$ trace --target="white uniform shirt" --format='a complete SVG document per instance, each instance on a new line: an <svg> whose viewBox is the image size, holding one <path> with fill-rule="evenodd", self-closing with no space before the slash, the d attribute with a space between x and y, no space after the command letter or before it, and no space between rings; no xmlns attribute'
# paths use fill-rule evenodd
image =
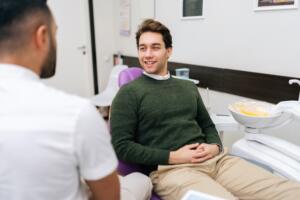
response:
<svg viewBox="0 0 300 200"><path fill-rule="evenodd" d="M80 182L80 178L88 180L98 180L108 175L114 171L117 165L117 160L110 141L110 137L103 120L93 106L85 99L70 95L64 93L44 85L33 72L25 68L13 65L0 64L0 200L87 200L87 195Z"/></svg>

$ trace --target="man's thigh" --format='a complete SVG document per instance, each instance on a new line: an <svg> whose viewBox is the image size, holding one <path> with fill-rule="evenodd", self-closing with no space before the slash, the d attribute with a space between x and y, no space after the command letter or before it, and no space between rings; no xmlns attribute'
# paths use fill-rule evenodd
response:
<svg viewBox="0 0 300 200"><path fill-rule="evenodd" d="M283 199L287 200L289 199L294 200L300 198L300 184L295 182L289 181L283 178L274 175L266 170L259 167L237 157L231 156L227 156L218 161L217 166L217 173L215 177L215 180L225 187L229 191L234 195L240 199L273 199L271 200Z"/></svg>
<svg viewBox="0 0 300 200"><path fill-rule="evenodd" d="M121 200L149 200L151 196L152 190L152 184L150 178L140 173L132 173L128 175L123 177L120 176L121 192Z"/></svg>
<svg viewBox="0 0 300 200"><path fill-rule="evenodd" d="M151 173L151 177L154 187L155 192L161 197L165 200L177 200L181 199L188 190L193 190L224 198L225 199L236 199L232 194L206 174L197 170L186 167L181 168L176 168L168 170L160 171L159 170Z"/></svg>

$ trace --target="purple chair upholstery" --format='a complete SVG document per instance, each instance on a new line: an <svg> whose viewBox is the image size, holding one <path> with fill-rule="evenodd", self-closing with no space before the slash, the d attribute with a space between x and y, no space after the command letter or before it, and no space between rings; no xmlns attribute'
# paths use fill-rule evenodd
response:
<svg viewBox="0 0 300 200"><path fill-rule="evenodd" d="M121 87L126 84L136 79L142 75L142 71L144 71L140 68L136 67L131 67L126 69L125 69L120 72L119 75L119 87Z"/></svg>
<svg viewBox="0 0 300 200"><path fill-rule="evenodd" d="M131 67L121 71L119 75L119 87L121 87L126 84L136 79L142 75L142 69L137 67ZM118 171L121 175L125 175L129 174L133 172L139 172L144 173L143 169L138 165L137 164L127 163L121 160L119 160ZM160 198L154 193L153 192L151 199L152 200L160 200Z"/></svg>

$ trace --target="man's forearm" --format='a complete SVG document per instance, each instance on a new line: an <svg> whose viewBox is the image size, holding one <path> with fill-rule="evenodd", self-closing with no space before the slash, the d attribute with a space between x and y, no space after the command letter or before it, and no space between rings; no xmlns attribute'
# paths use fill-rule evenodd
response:
<svg viewBox="0 0 300 200"><path fill-rule="evenodd" d="M131 142L126 142L119 144L115 144L115 149L117 154L120 159L125 161L128 162L145 165L150 165L148 166L155 165L161 165L168 164L169 155L169 151L165 150L158 149L145 146L129 141Z"/></svg>
<svg viewBox="0 0 300 200"><path fill-rule="evenodd" d="M113 173L101 179L93 181L87 180L86 181L86 182L90 189L92 194L92 200L108 200L106 199L113 200L120 200L120 185L118 177L116 172L113 172Z"/></svg>

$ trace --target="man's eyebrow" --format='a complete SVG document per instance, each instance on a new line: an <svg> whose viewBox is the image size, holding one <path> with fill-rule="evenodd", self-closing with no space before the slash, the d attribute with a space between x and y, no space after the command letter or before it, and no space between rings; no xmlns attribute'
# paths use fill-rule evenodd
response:
<svg viewBox="0 0 300 200"><path fill-rule="evenodd" d="M150 46L161 46L161 44L159 43L154 43L150 44ZM148 45L144 44L139 44L138 48L139 47L144 47Z"/></svg>
<svg viewBox="0 0 300 200"><path fill-rule="evenodd" d="M139 44L139 47L143 46L147 46L144 44Z"/></svg>

